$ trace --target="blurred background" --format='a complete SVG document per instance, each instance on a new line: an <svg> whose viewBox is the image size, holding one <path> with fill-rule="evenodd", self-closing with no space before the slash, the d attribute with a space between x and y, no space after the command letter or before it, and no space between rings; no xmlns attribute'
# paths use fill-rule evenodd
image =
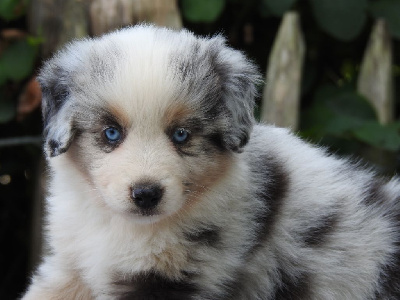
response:
<svg viewBox="0 0 400 300"><path fill-rule="evenodd" d="M41 148L40 89L34 77L44 60L71 39L99 35L114 29L141 22L146 22L177 29L184 27L202 35L224 34L230 46L244 51L258 65L267 82L259 87L260 93L256 115L260 120L291 128L299 135L312 142L325 146L338 155L352 156L368 162L384 175L394 175L399 168L400 130L399 110L400 78L400 0L163 0L0 0L0 299L16 299L25 289L33 266L37 264L42 248L41 222L46 170Z"/></svg>

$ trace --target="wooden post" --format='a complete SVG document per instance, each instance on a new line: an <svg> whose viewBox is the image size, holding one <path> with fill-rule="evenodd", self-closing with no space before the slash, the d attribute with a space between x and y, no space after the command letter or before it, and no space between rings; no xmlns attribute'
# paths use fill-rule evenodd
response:
<svg viewBox="0 0 400 300"><path fill-rule="evenodd" d="M298 14L294 12L287 12L284 16L281 24L270 55L265 87L263 93L261 121L271 123L281 127L289 127L294 130L298 128L299 112L299 102L302 71L305 49L305 43L300 29L299 18Z"/></svg>
<svg viewBox="0 0 400 300"><path fill-rule="evenodd" d="M375 109L379 122L383 125L388 124L394 121L394 93L392 67L392 51L391 38L386 23L383 19L378 19L375 23L365 52L361 66L357 84L358 92L367 98ZM393 173L395 169L396 154L395 153L369 146L365 146L362 150L363 156L368 160L375 164L383 173Z"/></svg>
<svg viewBox="0 0 400 300"><path fill-rule="evenodd" d="M89 21L87 17L87 7L90 0L32 0L31 2L29 15L29 23L30 31L44 38L44 42L41 46L41 53L42 57L48 57L56 50L60 48L66 43L76 38L81 38L88 35L89 31Z"/></svg>
<svg viewBox="0 0 400 300"><path fill-rule="evenodd" d="M160 26L164 26L178 29L182 27L182 23L177 3L177 0L32 0L30 8L29 17L30 30L35 33L44 38L41 51L42 57L47 57L66 43L76 38L81 38L90 35L99 35L112 30L126 26L142 22L153 23Z"/></svg>
<svg viewBox="0 0 400 300"><path fill-rule="evenodd" d="M380 123L383 124L388 124L394 120L393 88L392 65L392 54L391 39L385 21L382 19L378 19L375 23L371 35L362 63L358 80L357 86L359 93L366 97L371 103L375 109Z"/></svg>
<svg viewBox="0 0 400 300"><path fill-rule="evenodd" d="M90 14L92 34L95 35L99 35L103 33L117 28L142 22L146 22L177 29L183 27L176 0L92 0L90 7Z"/></svg>

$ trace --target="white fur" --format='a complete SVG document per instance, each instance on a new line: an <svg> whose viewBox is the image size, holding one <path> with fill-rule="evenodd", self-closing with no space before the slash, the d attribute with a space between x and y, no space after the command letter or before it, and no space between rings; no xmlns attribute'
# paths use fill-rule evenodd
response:
<svg viewBox="0 0 400 300"><path fill-rule="evenodd" d="M163 299L372 299L394 299L400 292L396 281L390 290L384 282L382 272L398 262L398 247L399 185L397 179L387 182L353 164L329 155L323 150L305 143L286 130L264 125L254 125L251 115L258 76L254 67L241 53L226 47L221 37L210 39L197 38L187 31L176 32L147 26L140 26L109 34L101 38L73 43L45 64L40 77L44 93L45 147L51 172L48 202L48 241L51 251L40 266L24 299L118 299L130 295L130 299L150 299L151 292ZM129 189L144 178L162 184L165 193L154 214L142 215L136 211ZM110 121L102 121L104 111L113 115L124 131L123 142L112 150L103 145L102 133ZM171 126L186 127L192 134L190 142L180 154L180 146L174 145L168 131ZM176 291L175 287L181 283L194 289ZM177 119L169 120L170 109L174 110ZM221 110L211 117L214 105ZM371 186L373 182L377 183L376 196ZM59 97L62 104L54 105Z"/></svg>

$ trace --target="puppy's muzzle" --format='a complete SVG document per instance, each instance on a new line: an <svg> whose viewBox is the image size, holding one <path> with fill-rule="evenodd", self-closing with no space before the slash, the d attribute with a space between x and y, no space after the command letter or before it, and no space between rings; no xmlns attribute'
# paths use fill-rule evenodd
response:
<svg viewBox="0 0 400 300"><path fill-rule="evenodd" d="M132 187L131 197L137 207L142 210L147 211L154 210L157 206L161 200L164 193L164 189L158 184L154 183L142 183Z"/></svg>

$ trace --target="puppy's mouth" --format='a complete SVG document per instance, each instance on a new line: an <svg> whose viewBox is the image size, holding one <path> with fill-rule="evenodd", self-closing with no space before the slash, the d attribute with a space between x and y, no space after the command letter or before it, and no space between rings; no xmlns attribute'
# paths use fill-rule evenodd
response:
<svg viewBox="0 0 400 300"><path fill-rule="evenodd" d="M134 214L133 215L146 217L157 216L161 215L161 212L157 209L141 209L135 208L130 210L130 214Z"/></svg>
<svg viewBox="0 0 400 300"><path fill-rule="evenodd" d="M125 214L125 217L138 224L145 225L154 224L158 222L166 217L166 215L158 209L142 209L134 208L130 210Z"/></svg>

